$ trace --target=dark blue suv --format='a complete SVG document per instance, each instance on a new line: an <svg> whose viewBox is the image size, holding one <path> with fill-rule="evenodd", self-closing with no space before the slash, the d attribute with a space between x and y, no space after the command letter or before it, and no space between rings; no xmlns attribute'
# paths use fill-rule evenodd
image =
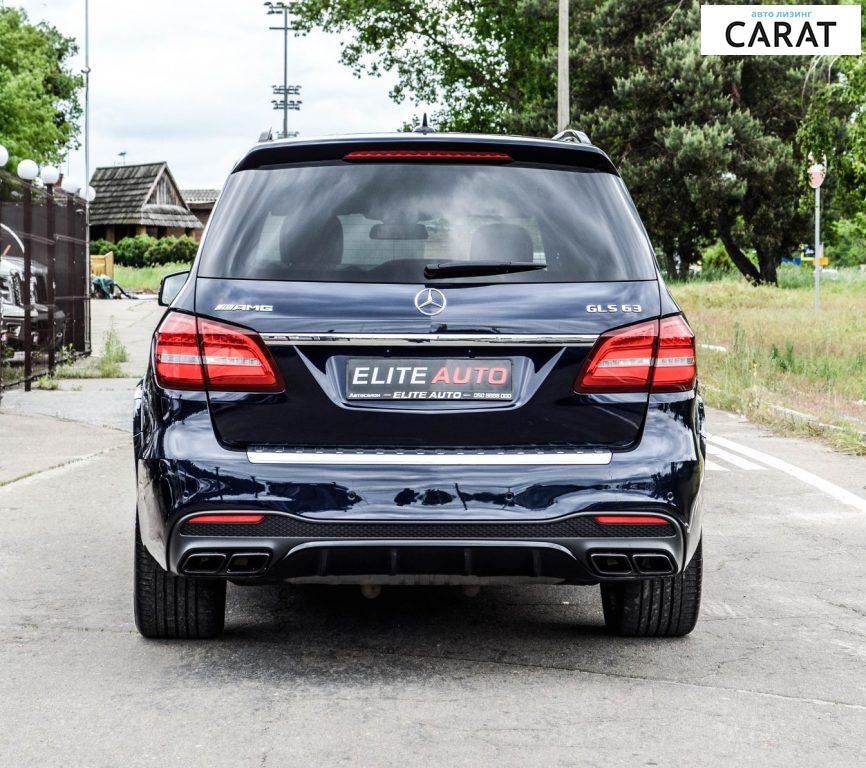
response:
<svg viewBox="0 0 866 768"><path fill-rule="evenodd" d="M191 272L165 278L159 299L169 307L153 338L151 362L137 395L134 423L137 494L135 606L137 628L147 637L211 637L223 630L226 583L358 584L371 596L384 585L600 584L606 625L622 635L677 636L691 632L698 616L701 586L701 486L705 448L692 333L658 273L651 245L624 185L608 157L578 132L553 140L450 134L405 134L259 143L235 166L220 197Z"/></svg>

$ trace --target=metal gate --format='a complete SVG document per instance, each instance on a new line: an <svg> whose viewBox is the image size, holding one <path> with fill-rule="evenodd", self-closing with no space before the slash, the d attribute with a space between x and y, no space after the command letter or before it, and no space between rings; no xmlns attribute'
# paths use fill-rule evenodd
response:
<svg viewBox="0 0 866 768"><path fill-rule="evenodd" d="M88 260L86 250L86 220L84 199L50 187L38 187L0 169L0 389L21 384L29 390L34 379L54 372L58 364L72 357L89 354L91 350Z"/></svg>

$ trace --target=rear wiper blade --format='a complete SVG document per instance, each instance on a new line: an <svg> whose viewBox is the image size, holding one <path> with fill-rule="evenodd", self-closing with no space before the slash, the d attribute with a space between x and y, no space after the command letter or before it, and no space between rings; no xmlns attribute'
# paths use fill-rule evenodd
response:
<svg viewBox="0 0 866 768"><path fill-rule="evenodd" d="M425 265L424 274L426 278L456 276L477 276L512 273L537 270L546 268L546 264L533 262L483 262L461 261L451 261Z"/></svg>

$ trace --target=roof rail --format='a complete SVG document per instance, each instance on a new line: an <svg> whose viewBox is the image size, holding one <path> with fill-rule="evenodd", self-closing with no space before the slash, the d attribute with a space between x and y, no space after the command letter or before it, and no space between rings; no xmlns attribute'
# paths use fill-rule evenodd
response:
<svg viewBox="0 0 866 768"><path fill-rule="evenodd" d="M592 143L587 134L582 131L568 128L554 135L553 140L558 141L591 145Z"/></svg>
<svg viewBox="0 0 866 768"><path fill-rule="evenodd" d="M258 142L268 142L273 140L273 135L272 128L268 128L267 130L263 132L259 135Z"/></svg>

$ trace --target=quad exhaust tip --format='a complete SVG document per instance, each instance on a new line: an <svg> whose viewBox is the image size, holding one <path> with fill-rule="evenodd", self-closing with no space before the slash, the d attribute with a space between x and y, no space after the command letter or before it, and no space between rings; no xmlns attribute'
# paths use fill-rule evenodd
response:
<svg viewBox="0 0 866 768"><path fill-rule="evenodd" d="M655 552L637 552L633 553L617 552L596 552L590 554L590 563L597 574L606 577L617 577L633 575L644 576L666 576L671 575L676 571L673 562L667 554Z"/></svg>
<svg viewBox="0 0 866 768"><path fill-rule="evenodd" d="M638 572L643 575L671 575L674 570L671 562L667 555L658 553L650 553L648 554L640 554L634 555L632 559Z"/></svg>
<svg viewBox="0 0 866 768"><path fill-rule="evenodd" d="M267 566L269 559L269 554L264 552L234 553L230 559L225 573L232 575L255 575L264 571Z"/></svg>
<svg viewBox="0 0 866 768"><path fill-rule="evenodd" d="M226 561L226 555L223 553L200 552L189 555L186 559L182 569L183 573L190 575L215 575L222 569Z"/></svg>
<svg viewBox="0 0 866 768"><path fill-rule="evenodd" d="M632 573L632 567L630 562L628 556L622 553L591 553L590 558L591 562L596 571L601 575L606 576L620 576Z"/></svg>
<svg viewBox="0 0 866 768"><path fill-rule="evenodd" d="M266 569L270 560L270 552L256 551L254 552L236 552L232 553L216 552L193 552L186 557L180 570L184 575L195 576L254 576L263 573Z"/></svg>

